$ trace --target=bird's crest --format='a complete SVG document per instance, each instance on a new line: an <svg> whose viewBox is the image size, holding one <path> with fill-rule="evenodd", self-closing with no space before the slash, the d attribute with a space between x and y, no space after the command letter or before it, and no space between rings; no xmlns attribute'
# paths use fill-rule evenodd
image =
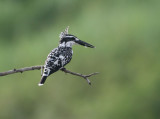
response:
<svg viewBox="0 0 160 119"><path fill-rule="evenodd" d="M65 34L69 34L68 33L69 26L63 31L65 32L61 32L59 36L60 38L61 39L67 35Z"/></svg>

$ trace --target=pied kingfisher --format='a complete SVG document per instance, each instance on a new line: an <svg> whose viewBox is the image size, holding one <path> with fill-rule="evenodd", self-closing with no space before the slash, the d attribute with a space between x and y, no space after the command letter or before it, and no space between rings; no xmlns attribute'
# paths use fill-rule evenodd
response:
<svg viewBox="0 0 160 119"><path fill-rule="evenodd" d="M70 62L72 58L73 53L72 49L72 45L77 44L88 47L93 48L94 48L94 46L83 41L82 41L75 36L70 34L68 34L68 28L70 27L67 27L64 32L61 32L60 37L60 41L59 46L51 51L48 56L45 62L44 66L44 70L40 83L37 85L42 86L44 84L48 76L57 71L60 69L64 68L64 66Z"/></svg>

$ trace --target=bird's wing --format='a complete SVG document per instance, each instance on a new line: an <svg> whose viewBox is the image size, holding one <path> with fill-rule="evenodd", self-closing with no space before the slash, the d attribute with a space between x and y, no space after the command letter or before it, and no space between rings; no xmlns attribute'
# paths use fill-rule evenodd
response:
<svg viewBox="0 0 160 119"><path fill-rule="evenodd" d="M44 69L43 77L44 76L48 76L53 73L59 70L62 66L61 61L59 57L60 53L59 55L58 48L56 48L52 50L49 54L45 62Z"/></svg>

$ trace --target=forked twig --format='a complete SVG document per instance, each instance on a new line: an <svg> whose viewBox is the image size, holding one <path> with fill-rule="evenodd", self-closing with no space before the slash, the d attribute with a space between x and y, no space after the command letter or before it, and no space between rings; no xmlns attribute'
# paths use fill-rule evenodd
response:
<svg viewBox="0 0 160 119"><path fill-rule="evenodd" d="M67 68L62 68L61 70L66 73L67 73L78 76L83 78L87 81L90 86L91 84L91 83L89 79L87 78L92 76L98 74L98 72L92 73L88 75L84 75L79 73L72 72L66 69Z"/></svg>

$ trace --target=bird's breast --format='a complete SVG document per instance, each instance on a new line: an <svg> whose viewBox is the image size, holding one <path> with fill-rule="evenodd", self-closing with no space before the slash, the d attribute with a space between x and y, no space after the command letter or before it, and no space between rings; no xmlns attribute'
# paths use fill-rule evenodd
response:
<svg viewBox="0 0 160 119"><path fill-rule="evenodd" d="M68 47L61 49L61 51L59 52L62 52L58 54L60 54L59 57L61 61L63 66L70 62L72 58L72 54L73 54L72 48Z"/></svg>

